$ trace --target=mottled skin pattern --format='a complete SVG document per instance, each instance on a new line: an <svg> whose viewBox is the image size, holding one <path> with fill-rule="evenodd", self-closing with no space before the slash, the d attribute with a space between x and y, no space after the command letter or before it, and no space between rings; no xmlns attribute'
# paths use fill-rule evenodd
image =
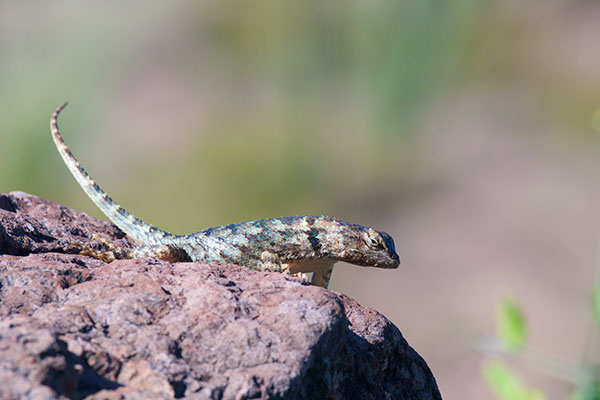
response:
<svg viewBox="0 0 600 400"><path fill-rule="evenodd" d="M395 250L393 239L386 233L328 216L299 216L264 219L222 226L187 235L175 235L159 229L136 218L111 199L91 178L73 155L63 140L57 125L58 114L66 107L66 102L51 115L51 133L57 148L65 163L84 191L109 219L140 246L133 249L111 247L110 251L101 253L85 248L81 253L93 255L106 261L118 259L141 257L155 257L170 261L195 261L233 263L256 271L273 271L300 274L313 273L311 283L327 288L334 262L345 261L357 265L384 268L397 268L400 262Z"/></svg>

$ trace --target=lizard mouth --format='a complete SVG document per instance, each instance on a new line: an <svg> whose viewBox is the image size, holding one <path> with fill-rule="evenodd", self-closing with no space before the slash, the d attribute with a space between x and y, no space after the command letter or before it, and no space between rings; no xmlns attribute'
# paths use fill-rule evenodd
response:
<svg viewBox="0 0 600 400"><path fill-rule="evenodd" d="M375 265L376 267L388 269L393 269L398 268L401 262L399 256L395 253L388 262L379 263Z"/></svg>

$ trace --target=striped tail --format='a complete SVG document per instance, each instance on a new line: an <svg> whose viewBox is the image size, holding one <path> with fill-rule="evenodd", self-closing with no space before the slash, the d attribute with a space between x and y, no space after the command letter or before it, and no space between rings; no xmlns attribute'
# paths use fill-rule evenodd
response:
<svg viewBox="0 0 600 400"><path fill-rule="evenodd" d="M132 215L111 199L93 180L77 160L63 140L58 128L57 119L60 112L66 107L67 103L65 103L57 108L52 115L50 124L52 136L55 144L66 165L73 175L81 187L88 196L107 217L128 236L140 244L147 245L163 244L175 235L168 233L142 221Z"/></svg>

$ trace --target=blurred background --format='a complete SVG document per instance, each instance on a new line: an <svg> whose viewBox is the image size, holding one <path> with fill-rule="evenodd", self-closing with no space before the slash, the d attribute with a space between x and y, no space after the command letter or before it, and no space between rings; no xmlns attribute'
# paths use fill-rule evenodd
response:
<svg viewBox="0 0 600 400"><path fill-rule="evenodd" d="M189 233L218 225L282 215L323 214L389 231L403 262L398 270L375 270L338 263L330 287L386 315L430 365L445 399L490 399L495 397L480 377L482 356L471 348L480 334L493 334L498 299L508 295L519 301L527 317L531 347L567 360L598 362L588 343L595 340L588 305L600 252L600 2L589 0L475 1L388 0L232 1L122 1L84 2L69 0L46 2L0 0L0 192L22 190L104 218L73 180L56 151L49 135L49 116L61 102L70 101L59 122L64 138L87 170L114 199L141 219L174 233ZM550 399L565 399L570 389L566 383L523 368L527 383L542 389Z"/></svg>

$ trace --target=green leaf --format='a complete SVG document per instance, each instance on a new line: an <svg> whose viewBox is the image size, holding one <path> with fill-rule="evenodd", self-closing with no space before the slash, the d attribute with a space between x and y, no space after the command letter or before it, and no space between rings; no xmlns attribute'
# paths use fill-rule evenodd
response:
<svg viewBox="0 0 600 400"><path fill-rule="evenodd" d="M569 400L596 400L600 399L600 391L598 387L592 388L586 388L582 389L578 388L570 395Z"/></svg>
<svg viewBox="0 0 600 400"><path fill-rule="evenodd" d="M498 336L502 345L508 350L515 351L522 349L526 343L527 337L527 328L524 316L520 308L514 300L510 299L503 299L500 304L498 316Z"/></svg>
<svg viewBox="0 0 600 400"><path fill-rule="evenodd" d="M579 382L574 391L569 395L569 400L600 400L600 388L599 383L595 375L595 370L591 369L587 375L586 373L586 378Z"/></svg>
<svg viewBox="0 0 600 400"><path fill-rule="evenodd" d="M599 327L600 327L600 281L595 283L592 294L592 308L595 320Z"/></svg>
<svg viewBox="0 0 600 400"><path fill-rule="evenodd" d="M545 400L546 398L542 392L537 389L527 387L522 381L505 363L498 361L485 361L482 367L482 374L484 379L490 387L499 400Z"/></svg>

